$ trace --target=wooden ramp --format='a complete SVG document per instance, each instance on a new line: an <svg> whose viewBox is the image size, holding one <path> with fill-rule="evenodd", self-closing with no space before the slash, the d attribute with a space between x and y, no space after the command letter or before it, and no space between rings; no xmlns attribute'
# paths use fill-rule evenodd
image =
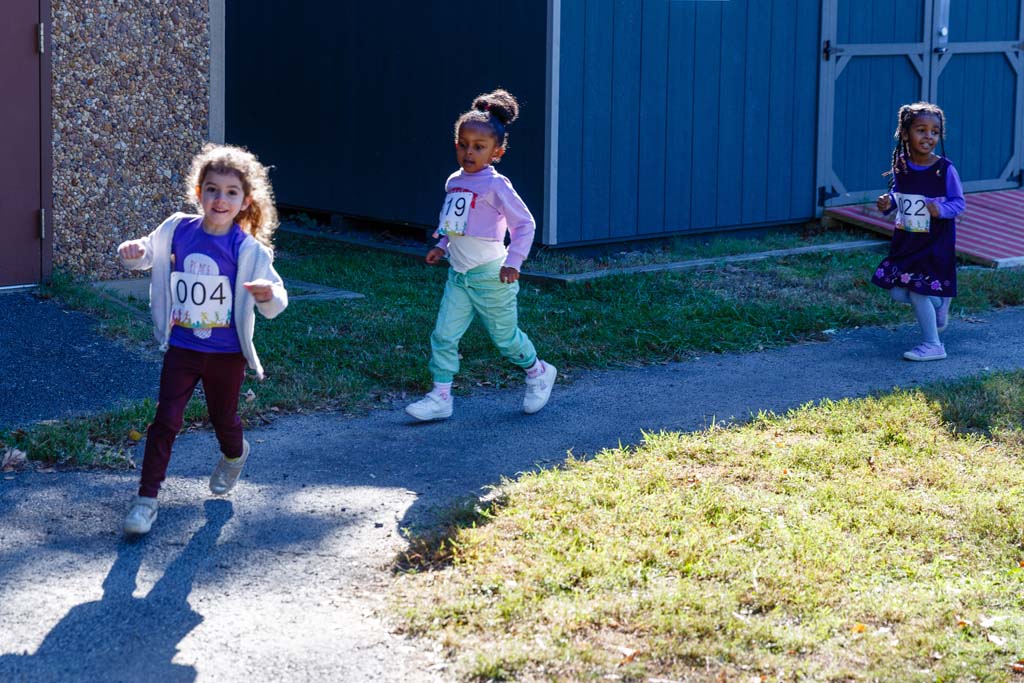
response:
<svg viewBox="0 0 1024 683"><path fill-rule="evenodd" d="M1018 189L966 194L966 212L957 219L957 236L956 247L958 255L970 261L984 265L998 268L1024 265L1024 190ZM891 236L893 229L892 216L884 216L871 204L827 208L824 216L846 223L852 224Z"/></svg>

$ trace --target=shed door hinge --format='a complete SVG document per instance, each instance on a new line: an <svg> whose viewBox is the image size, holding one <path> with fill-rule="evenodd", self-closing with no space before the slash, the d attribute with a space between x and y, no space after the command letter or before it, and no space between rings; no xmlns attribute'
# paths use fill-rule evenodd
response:
<svg viewBox="0 0 1024 683"><path fill-rule="evenodd" d="M39 215L40 240L46 240L46 209L41 207Z"/></svg>
<svg viewBox="0 0 1024 683"><path fill-rule="evenodd" d="M38 31L38 51L41 55L45 53L45 24L41 22L37 25Z"/></svg>
<svg viewBox="0 0 1024 683"><path fill-rule="evenodd" d="M839 193L832 189L823 186L819 186L818 191L818 203L820 206L824 206L828 200L839 196Z"/></svg>
<svg viewBox="0 0 1024 683"><path fill-rule="evenodd" d="M834 54L839 54L845 52L844 48L833 46L831 40L825 40L823 45L822 52L823 59L828 62Z"/></svg>

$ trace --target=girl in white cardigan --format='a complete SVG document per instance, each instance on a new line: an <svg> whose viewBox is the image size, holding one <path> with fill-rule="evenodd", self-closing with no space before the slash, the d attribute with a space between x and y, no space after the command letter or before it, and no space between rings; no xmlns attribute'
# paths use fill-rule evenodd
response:
<svg viewBox="0 0 1024 683"><path fill-rule="evenodd" d="M238 147L209 144L194 158L188 181L190 199L201 212L196 215L174 213L149 235L122 243L117 249L121 260L130 269L152 269L150 296L155 335L165 353L155 418L148 428L139 490L123 525L127 534L147 534L157 516L157 494L166 474L173 443L182 425L184 409L201 379L208 408L222 454L209 480L210 491L221 496L233 488L251 451L236 410L246 365L262 379L264 371L252 343L256 309L268 319L277 316L287 305L287 292L273 265L272 235L278 224L267 169L250 152Z"/></svg>

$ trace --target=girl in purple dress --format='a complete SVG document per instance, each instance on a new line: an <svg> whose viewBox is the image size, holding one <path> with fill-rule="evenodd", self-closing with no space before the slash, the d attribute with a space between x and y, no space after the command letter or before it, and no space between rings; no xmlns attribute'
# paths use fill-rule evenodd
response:
<svg viewBox="0 0 1024 683"><path fill-rule="evenodd" d="M875 271L871 282L889 291L895 301L911 305L922 331L923 342L903 354L904 359L914 361L944 360L947 355L938 335L947 326L951 300L956 294L955 217L964 211L965 203L961 182L954 166L945 156L944 143L946 125L943 111L933 103L919 102L899 108L890 179L890 191L877 199L877 208L886 214L895 211L895 228L889 253ZM938 143L942 155L934 154Z"/></svg>

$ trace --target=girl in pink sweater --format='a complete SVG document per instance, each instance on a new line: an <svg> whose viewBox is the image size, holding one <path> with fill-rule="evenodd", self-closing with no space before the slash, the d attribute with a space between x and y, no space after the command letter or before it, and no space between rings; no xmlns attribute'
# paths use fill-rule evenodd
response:
<svg viewBox="0 0 1024 683"><path fill-rule="evenodd" d="M531 213L508 179L492 168L504 155L508 139L507 127L518 117L518 101L506 90L499 89L476 98L470 110L461 115L455 125L456 156L460 168L449 176L436 235L441 240L425 255L427 264L437 264L447 255L450 267L436 325L431 337L431 358L429 364L434 387L425 397L407 406L406 412L420 421L448 418L453 413L452 381L459 368L458 343L475 316L479 316L491 339L505 357L526 371L526 392L521 409L530 415L545 407L558 372L554 366L539 359L531 340L518 328L517 305L519 271L530 250L536 226ZM510 235L509 247L505 246L506 232Z"/></svg>

